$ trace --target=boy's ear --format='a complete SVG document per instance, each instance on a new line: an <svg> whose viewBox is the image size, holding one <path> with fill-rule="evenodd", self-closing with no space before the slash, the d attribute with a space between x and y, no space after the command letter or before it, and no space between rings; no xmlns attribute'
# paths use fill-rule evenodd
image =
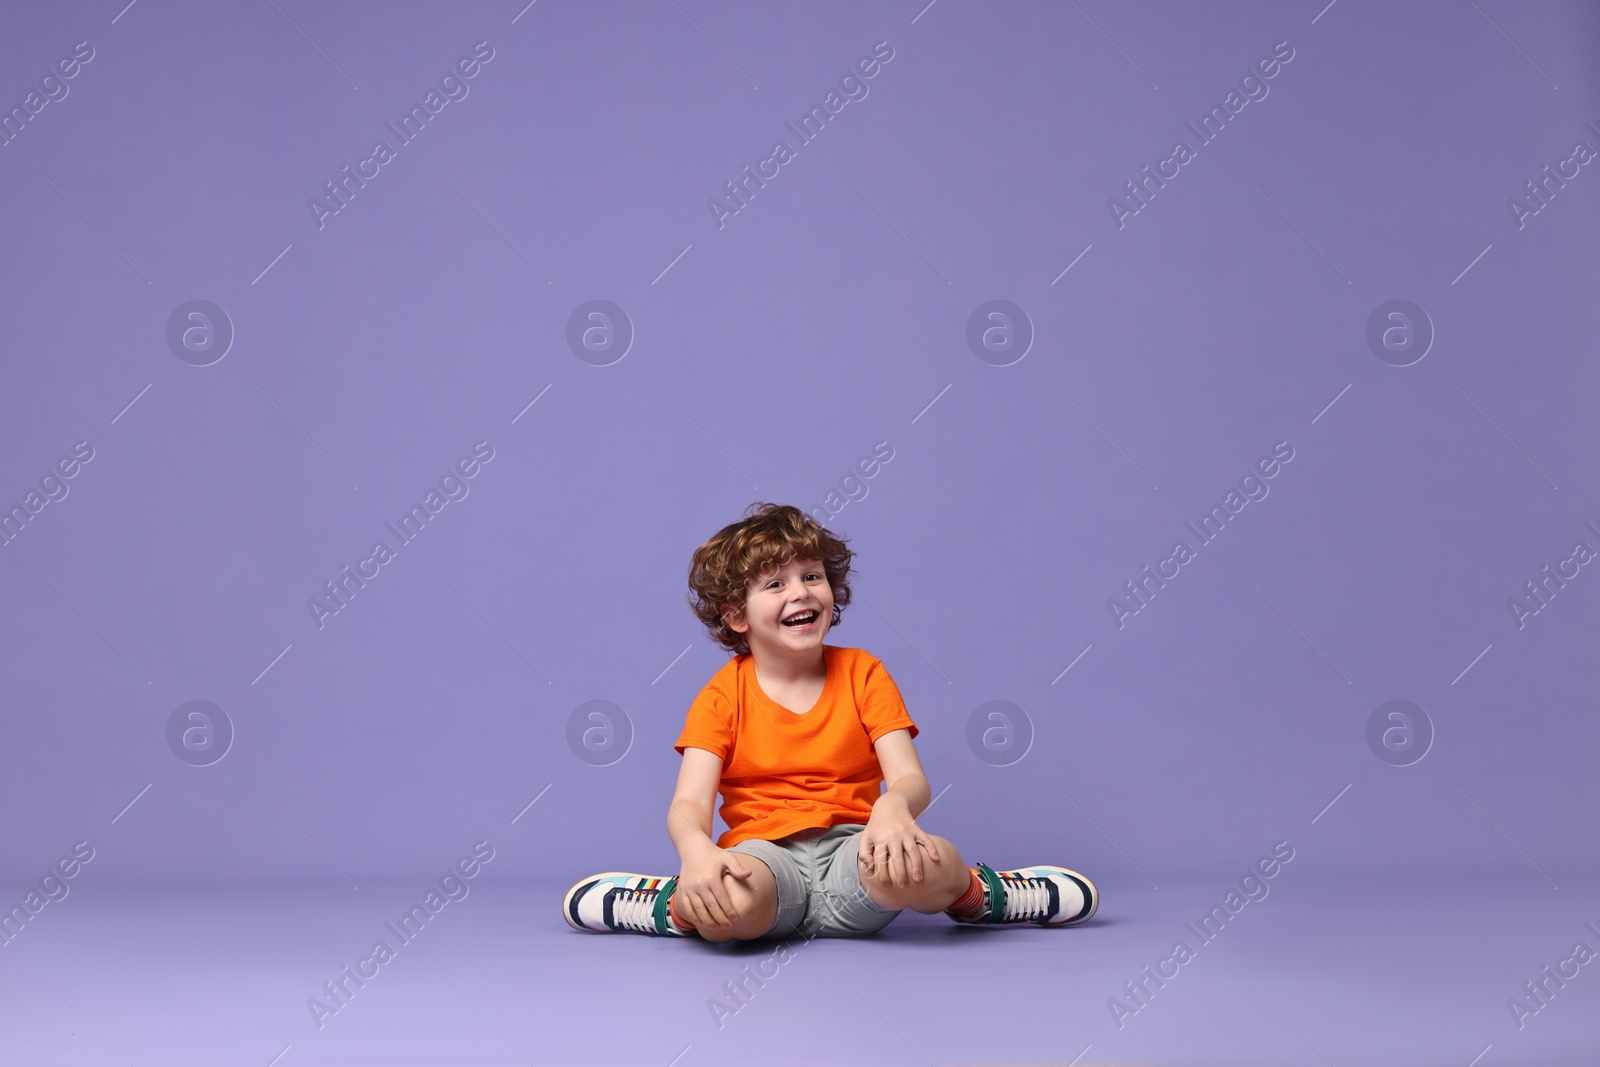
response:
<svg viewBox="0 0 1600 1067"><path fill-rule="evenodd" d="M722 615L724 623L729 629L737 633L744 633L748 628L748 623L742 619L742 606L725 604Z"/></svg>

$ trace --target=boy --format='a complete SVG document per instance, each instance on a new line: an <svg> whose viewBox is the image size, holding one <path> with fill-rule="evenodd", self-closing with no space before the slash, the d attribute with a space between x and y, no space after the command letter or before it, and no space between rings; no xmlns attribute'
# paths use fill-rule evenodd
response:
<svg viewBox="0 0 1600 1067"><path fill-rule="evenodd" d="M757 503L695 552L689 573L691 607L716 640L734 654L694 699L675 747L683 758L666 825L682 862L675 878L606 871L579 882L564 896L563 917L574 929L700 937L711 942L804 936L858 936L882 929L907 907L926 914L942 911L957 922L1074 925L1093 917L1099 893L1086 877L1062 867L1044 866L997 872L983 863L968 869L950 841L922 830L914 819L929 805L930 788L911 740L919 733L882 661L859 649L824 645L824 638L850 600L850 548L795 506ZM712 842L712 806L720 789L727 831Z"/></svg>

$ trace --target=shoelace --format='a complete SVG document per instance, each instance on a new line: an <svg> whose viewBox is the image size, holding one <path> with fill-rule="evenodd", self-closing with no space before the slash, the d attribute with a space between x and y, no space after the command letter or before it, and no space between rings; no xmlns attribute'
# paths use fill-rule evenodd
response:
<svg viewBox="0 0 1600 1067"><path fill-rule="evenodd" d="M626 889L613 891L612 911L613 925L634 931L655 933L654 908L660 889Z"/></svg>
<svg viewBox="0 0 1600 1067"><path fill-rule="evenodd" d="M1031 921L1045 917L1049 907L1049 895L1045 879L1037 877L1022 878L1001 874L1002 884L1005 888L1004 912L1001 918L1002 922Z"/></svg>

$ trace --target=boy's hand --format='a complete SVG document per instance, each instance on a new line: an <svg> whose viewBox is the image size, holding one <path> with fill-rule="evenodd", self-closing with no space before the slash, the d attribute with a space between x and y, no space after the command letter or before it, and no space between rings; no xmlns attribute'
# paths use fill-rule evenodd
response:
<svg viewBox="0 0 1600 1067"><path fill-rule="evenodd" d="M724 871L742 879L748 879L753 872L739 860L737 853L712 846L685 858L674 895L676 908L679 914L700 929L732 926L739 918L723 882Z"/></svg>
<svg viewBox="0 0 1600 1067"><path fill-rule="evenodd" d="M919 848L927 851L929 858L937 862L939 857L936 847L917 825L902 799L884 794L874 805L865 830L861 833L858 861L869 874L883 872L892 883L899 887L905 887L909 881L923 881L923 859Z"/></svg>

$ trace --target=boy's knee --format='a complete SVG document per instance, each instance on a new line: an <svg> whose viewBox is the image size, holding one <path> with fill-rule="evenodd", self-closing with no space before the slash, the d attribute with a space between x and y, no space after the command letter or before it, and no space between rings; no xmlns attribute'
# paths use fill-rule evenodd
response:
<svg viewBox="0 0 1600 1067"><path fill-rule="evenodd" d="M871 871L858 862L858 870L863 888L870 887L897 898L909 891L920 890L935 884L942 887L959 879L964 887L967 870L960 855L948 840L937 836L929 835L929 841L940 856L936 861L927 850L919 849L923 877L919 882L912 877L912 867L902 859L901 866L906 885L897 883L890 867L881 864Z"/></svg>
<svg viewBox="0 0 1600 1067"><path fill-rule="evenodd" d="M924 872L939 869L947 869L954 866L962 866L961 858L953 845L945 838L929 835L929 842L940 857L936 860L928 850L919 846L916 851ZM869 875L865 866L858 862L858 868L862 873L863 882L869 878L880 879L887 878L889 874L887 867L880 865ZM900 862L909 874L911 867L903 855Z"/></svg>
<svg viewBox="0 0 1600 1067"><path fill-rule="evenodd" d="M720 923L707 915L694 920L694 932L706 941L719 942L735 939L745 918L741 910L740 919L730 923Z"/></svg>
<svg viewBox="0 0 1600 1067"><path fill-rule="evenodd" d="M764 881L758 883L755 878L744 879L725 873L723 877L723 884L732 905L739 917L731 923L720 924L709 919L696 925L696 931L705 940L715 942L734 940L751 940L765 935L776 920L777 908L775 885Z"/></svg>

